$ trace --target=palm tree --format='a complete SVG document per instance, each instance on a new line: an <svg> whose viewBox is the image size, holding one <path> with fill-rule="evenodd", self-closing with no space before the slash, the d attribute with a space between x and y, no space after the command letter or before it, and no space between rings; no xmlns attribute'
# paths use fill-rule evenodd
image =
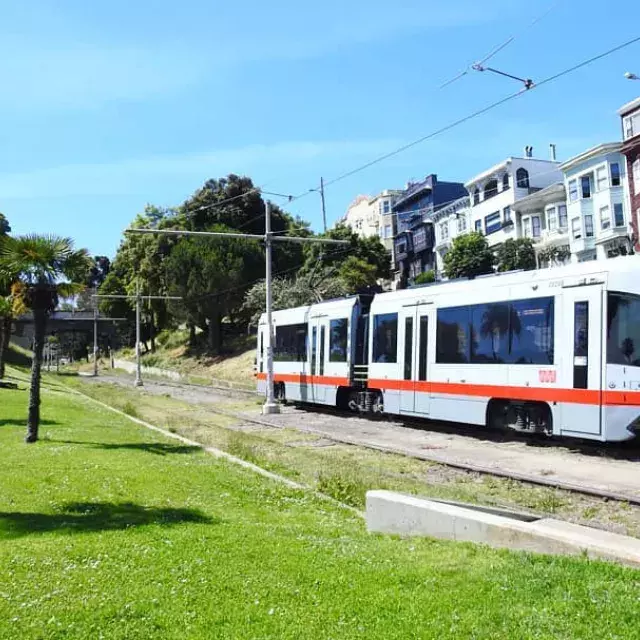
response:
<svg viewBox="0 0 640 640"><path fill-rule="evenodd" d="M33 312L34 328L34 351L32 363L26 442L31 443L37 441L40 418L40 387L43 352L48 317L58 304L59 297L68 297L82 289L90 267L90 261L86 250L74 250L72 239L46 235L27 235L7 238L0 249L0 272L18 274L19 286L14 287L14 294Z"/></svg>

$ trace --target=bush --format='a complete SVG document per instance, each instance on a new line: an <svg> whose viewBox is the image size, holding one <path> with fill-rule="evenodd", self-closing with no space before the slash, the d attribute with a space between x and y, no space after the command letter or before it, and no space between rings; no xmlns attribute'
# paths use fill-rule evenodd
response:
<svg viewBox="0 0 640 640"><path fill-rule="evenodd" d="M420 285L432 283L436 281L435 272L432 270L431 270L421 273L415 278L414 283L416 285Z"/></svg>

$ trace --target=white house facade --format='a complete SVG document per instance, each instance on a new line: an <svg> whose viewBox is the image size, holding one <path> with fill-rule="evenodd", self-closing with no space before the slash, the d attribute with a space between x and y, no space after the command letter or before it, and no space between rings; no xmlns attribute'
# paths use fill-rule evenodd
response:
<svg viewBox="0 0 640 640"><path fill-rule="evenodd" d="M349 206L345 214L339 222L349 227L359 236L363 238L379 235L380 220L378 215L374 208L370 206L370 196L364 195L358 195Z"/></svg>
<svg viewBox="0 0 640 640"><path fill-rule="evenodd" d="M442 277L444 266L444 257L451 247L453 239L458 236L469 232L471 228L470 205L470 201L468 197L462 197L442 207L434 212L430 217L434 227L435 245L434 244L436 274L438 278Z"/></svg>
<svg viewBox="0 0 640 640"><path fill-rule="evenodd" d="M629 207L626 165L626 159L621 152L622 143L606 143L588 150L562 164L567 199L569 238L572 262L580 262L630 254L633 250L631 240L631 223Z"/></svg>
<svg viewBox="0 0 640 640"><path fill-rule="evenodd" d="M396 216L393 212L393 206L398 197L402 194L402 190L385 190L369 200L369 206L378 218L378 234L382 243L393 258L394 238L397 232Z"/></svg>
<svg viewBox="0 0 640 640"><path fill-rule="evenodd" d="M562 181L562 174L556 161L529 158L510 157L473 178L464 185L469 193L471 209L470 213L471 231L479 231L485 235L490 246L498 245L509 239L518 237L513 211L515 203L534 192Z"/></svg>

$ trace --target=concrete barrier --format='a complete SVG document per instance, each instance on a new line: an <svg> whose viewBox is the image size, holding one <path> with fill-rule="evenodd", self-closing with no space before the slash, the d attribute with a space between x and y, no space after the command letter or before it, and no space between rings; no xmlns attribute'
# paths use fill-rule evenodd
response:
<svg viewBox="0 0 640 640"><path fill-rule="evenodd" d="M562 521L503 510L432 500L386 491L367 491L366 502L366 519L368 530L376 533L434 537L440 539L480 543L495 547L550 554L585 554L590 557L616 561L640 567L640 540Z"/></svg>

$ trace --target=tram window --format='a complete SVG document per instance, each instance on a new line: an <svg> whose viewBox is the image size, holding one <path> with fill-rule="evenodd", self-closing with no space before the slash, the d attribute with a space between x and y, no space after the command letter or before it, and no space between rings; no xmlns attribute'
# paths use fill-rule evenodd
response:
<svg viewBox="0 0 640 640"><path fill-rule="evenodd" d="M437 344L436 363L469 363L469 347L470 307L438 309L437 318Z"/></svg>
<svg viewBox="0 0 640 640"><path fill-rule="evenodd" d="M428 334L428 316L420 316L419 323L419 356L418 354L419 362L419 372L418 379L424 382L427 378L427 356Z"/></svg>
<svg viewBox="0 0 640 640"><path fill-rule="evenodd" d="M471 308L472 333L471 348L471 363L505 363L509 357L509 344L510 314L511 306L506 302L475 305Z"/></svg>
<svg viewBox="0 0 640 640"><path fill-rule="evenodd" d="M378 363L397 363L397 335L398 313L385 314L375 315L373 319L373 362Z"/></svg>
<svg viewBox="0 0 640 640"><path fill-rule="evenodd" d="M554 299L550 297L532 299L515 301L511 303L512 311L510 318L511 323L510 332L511 344L509 362L516 364L554 364L554 344L553 340L554 320Z"/></svg>
<svg viewBox="0 0 640 640"><path fill-rule="evenodd" d="M275 341L273 352L273 357L274 361L292 362L306 360L307 344L307 323L301 324L276 326Z"/></svg>
<svg viewBox="0 0 640 640"><path fill-rule="evenodd" d="M349 322L347 318L330 320L330 329L329 360L332 362L346 362L348 349L348 330Z"/></svg>
<svg viewBox="0 0 640 640"><path fill-rule="evenodd" d="M259 341L259 372L262 373L264 368L264 333L265 332L261 331Z"/></svg>
<svg viewBox="0 0 640 640"><path fill-rule="evenodd" d="M320 340L319 363L319 375L324 375L325 346L325 325L323 324L320 331Z"/></svg>
<svg viewBox="0 0 640 640"><path fill-rule="evenodd" d="M315 375L316 371L317 353L317 328L315 325L312 329L311 352L311 374Z"/></svg>
<svg viewBox="0 0 640 640"><path fill-rule="evenodd" d="M635 296L613 293L608 293L607 321L607 363L612 364L618 364L630 366L640 366L640 298Z"/></svg>
<svg viewBox="0 0 640 640"><path fill-rule="evenodd" d="M410 317L405 319L405 331L404 370L404 380L412 380L412 367L413 345L413 318Z"/></svg>

